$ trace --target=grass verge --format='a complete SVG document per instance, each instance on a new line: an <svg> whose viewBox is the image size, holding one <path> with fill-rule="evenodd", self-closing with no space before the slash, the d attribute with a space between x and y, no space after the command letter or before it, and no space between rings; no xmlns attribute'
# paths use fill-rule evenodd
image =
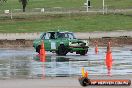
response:
<svg viewBox="0 0 132 88"><path fill-rule="evenodd" d="M112 15L112 14L105 15L97 14L79 14L75 13L77 14L43 14L34 15L26 16L25 18L25 15L19 16L21 15L16 15L13 20L7 19L7 17L0 18L0 33L5 33L28 32L36 32L51 31L62 30L66 31L81 32L85 32L102 31L109 31L124 30L128 30L128 31L132 30L132 16L128 15L116 14Z"/></svg>

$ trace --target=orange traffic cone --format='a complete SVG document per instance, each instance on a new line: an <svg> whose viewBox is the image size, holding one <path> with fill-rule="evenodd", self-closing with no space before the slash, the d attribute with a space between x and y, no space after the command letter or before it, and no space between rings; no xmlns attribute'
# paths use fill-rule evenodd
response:
<svg viewBox="0 0 132 88"><path fill-rule="evenodd" d="M82 71L82 77L88 78L88 71L85 72L84 67L83 66L81 73Z"/></svg>
<svg viewBox="0 0 132 88"><path fill-rule="evenodd" d="M98 48L97 41L95 41L95 53L98 54Z"/></svg>
<svg viewBox="0 0 132 88"><path fill-rule="evenodd" d="M88 77L88 71L86 71L85 76L87 79Z"/></svg>
<svg viewBox="0 0 132 88"><path fill-rule="evenodd" d="M111 75L110 72L112 68L112 55L110 47L110 42L108 42L106 55L106 62L105 60L108 72L108 75Z"/></svg>
<svg viewBox="0 0 132 88"><path fill-rule="evenodd" d="M96 45L95 49L95 53L98 54L98 46Z"/></svg>
<svg viewBox="0 0 132 88"><path fill-rule="evenodd" d="M44 42L42 41L40 52L40 60L41 62L45 62L46 55L44 46Z"/></svg>
<svg viewBox="0 0 132 88"><path fill-rule="evenodd" d="M40 61L42 62L46 62L46 56L42 55L40 55Z"/></svg>
<svg viewBox="0 0 132 88"><path fill-rule="evenodd" d="M45 55L43 56L47 55L45 53L44 43L43 40L41 46L40 51L40 55Z"/></svg>

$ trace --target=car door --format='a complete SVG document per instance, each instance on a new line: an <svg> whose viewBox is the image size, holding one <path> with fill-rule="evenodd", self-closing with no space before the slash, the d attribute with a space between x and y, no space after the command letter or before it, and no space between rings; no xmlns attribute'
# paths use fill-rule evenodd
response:
<svg viewBox="0 0 132 88"><path fill-rule="evenodd" d="M61 45L59 44L65 44L63 45L68 46L69 42L68 41L68 37L67 33L63 32L58 32L57 37L58 37L57 42L57 46Z"/></svg>
<svg viewBox="0 0 132 88"><path fill-rule="evenodd" d="M50 37L50 33L44 33L42 40L44 41L45 50L48 51L50 51L51 47L51 45L50 40L51 42Z"/></svg>
<svg viewBox="0 0 132 88"><path fill-rule="evenodd" d="M50 41L49 39L50 44L50 48L52 51L56 50L56 32L50 32Z"/></svg>

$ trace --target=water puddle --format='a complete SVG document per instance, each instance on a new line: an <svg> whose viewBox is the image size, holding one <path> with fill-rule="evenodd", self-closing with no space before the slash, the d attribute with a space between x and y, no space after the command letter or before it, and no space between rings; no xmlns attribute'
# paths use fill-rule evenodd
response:
<svg viewBox="0 0 132 88"><path fill-rule="evenodd" d="M99 47L99 53L96 55L94 51L94 48L90 48L88 54L85 56L76 55L75 53L71 54L70 53L66 56L56 56L56 54L53 54L47 51L46 62L40 62L40 60L37 54L33 49L0 49L0 79L11 78L36 78L55 77L59 77L76 76L81 75L81 70L83 66L87 72L88 70L89 75L107 75L107 69L105 65L105 56L106 48L104 47ZM124 47L114 47L112 48L113 62L113 66L111 72L112 75L125 75L132 74L132 51L129 49L132 48L129 46Z"/></svg>

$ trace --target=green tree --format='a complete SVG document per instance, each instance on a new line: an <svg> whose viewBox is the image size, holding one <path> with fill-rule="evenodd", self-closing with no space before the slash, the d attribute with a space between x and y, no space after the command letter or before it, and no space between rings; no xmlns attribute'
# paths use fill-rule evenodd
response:
<svg viewBox="0 0 132 88"><path fill-rule="evenodd" d="M6 2L8 0L0 0L0 2Z"/></svg>
<svg viewBox="0 0 132 88"><path fill-rule="evenodd" d="M20 3L21 1L23 8L23 12L25 12L26 7L29 0L19 0Z"/></svg>
<svg viewBox="0 0 132 88"><path fill-rule="evenodd" d="M3 2L7 2L7 0L0 0L1 5Z"/></svg>

